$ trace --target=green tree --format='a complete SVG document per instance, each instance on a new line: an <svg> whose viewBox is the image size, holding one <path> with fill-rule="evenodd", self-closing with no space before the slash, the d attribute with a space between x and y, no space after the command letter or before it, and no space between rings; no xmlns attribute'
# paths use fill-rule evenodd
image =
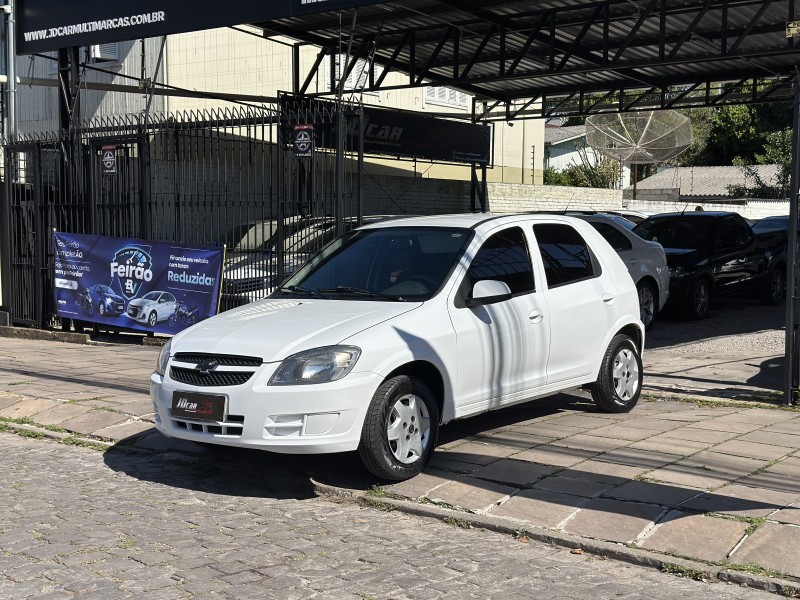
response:
<svg viewBox="0 0 800 600"><path fill-rule="evenodd" d="M683 111L691 120L695 141L689 149L670 163L680 166L706 166L744 164L757 164L757 155L765 153L770 135L791 127L791 104L784 102L747 105L726 105L717 107L692 109Z"/></svg>
<svg viewBox="0 0 800 600"><path fill-rule="evenodd" d="M620 166L618 162L610 159L601 157L596 151L581 146L578 150L578 162L572 164L559 172L551 167L547 168L544 173L544 184L549 185L557 185L577 187L610 188L616 188L620 175ZM591 159L589 152L593 153Z"/></svg>
<svg viewBox="0 0 800 600"><path fill-rule="evenodd" d="M770 198L786 198L789 194L792 154L792 127L787 128L767 134L764 146L764 152L754 152L755 165L777 164L778 168L775 182L764 181L754 165L746 163L744 159L738 158L733 161L743 169L746 179L751 184L727 186L730 196L739 197Z"/></svg>

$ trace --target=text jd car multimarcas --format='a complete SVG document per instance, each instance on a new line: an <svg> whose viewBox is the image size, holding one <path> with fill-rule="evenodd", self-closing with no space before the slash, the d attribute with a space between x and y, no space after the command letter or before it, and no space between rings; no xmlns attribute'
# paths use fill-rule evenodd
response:
<svg viewBox="0 0 800 600"><path fill-rule="evenodd" d="M163 349L150 382L158 429L167 435L199 442L264 449L284 453L321 453L357 450L366 468L379 477L398 481L420 473L432 455L440 424L586 384L600 410L615 412L629 411L639 399L642 376L641 350L645 341L636 288L619 256L590 224L567 216L466 214L409 218L373 224L348 232L324 248L268 298L212 317L179 333Z"/></svg>

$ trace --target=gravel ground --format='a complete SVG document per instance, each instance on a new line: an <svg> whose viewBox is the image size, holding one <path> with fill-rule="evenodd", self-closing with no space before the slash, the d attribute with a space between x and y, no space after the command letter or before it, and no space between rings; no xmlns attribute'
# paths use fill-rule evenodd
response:
<svg viewBox="0 0 800 600"><path fill-rule="evenodd" d="M658 319L647 336L646 347L677 354L711 353L726 354L742 351L751 351L758 354L771 354L782 356L785 350L785 306L763 306L756 301L745 298L719 300L714 304L709 316L701 321L688 321L671 311L665 311Z"/></svg>

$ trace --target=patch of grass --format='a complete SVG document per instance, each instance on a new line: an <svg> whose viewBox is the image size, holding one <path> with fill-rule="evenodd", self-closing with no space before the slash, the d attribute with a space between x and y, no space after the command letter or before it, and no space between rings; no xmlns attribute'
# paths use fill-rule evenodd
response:
<svg viewBox="0 0 800 600"><path fill-rule="evenodd" d="M35 424L33 420L27 417L12 418L8 417L0 417L0 421L7 423L11 423L25 425L33 425Z"/></svg>
<svg viewBox="0 0 800 600"><path fill-rule="evenodd" d="M399 500L403 500L406 498L404 496L388 491L381 487L377 485L373 485L370 489L365 492L366 495L375 498L389 498Z"/></svg>
<svg viewBox="0 0 800 600"><path fill-rule="evenodd" d="M15 433L20 436L35 439L41 439L46 437L44 433L40 431L34 431L23 429L16 429Z"/></svg>
<svg viewBox="0 0 800 600"><path fill-rule="evenodd" d="M444 519L444 523L459 528L466 529L470 529L472 526L470 522L464 519L460 519L455 517L447 517Z"/></svg>
<svg viewBox="0 0 800 600"><path fill-rule="evenodd" d="M108 447L97 442L87 439L75 436L70 436L60 441L66 445L82 447L104 452L108 449Z"/></svg>
<svg viewBox="0 0 800 600"><path fill-rule="evenodd" d="M103 406L99 406L101 407L96 407L95 410L106 411L104 412L115 413L119 413L120 411L116 409L109 407Z"/></svg>
<svg viewBox="0 0 800 600"><path fill-rule="evenodd" d="M395 507L392 506L379 501L380 500L366 496L362 496L358 501L359 504L363 506L376 509L385 512L391 512L395 510Z"/></svg>
<svg viewBox="0 0 800 600"><path fill-rule="evenodd" d="M133 540L122 534L119 534L120 541L117 545L118 548L123 549L129 549L134 548L135 544Z"/></svg>
<svg viewBox="0 0 800 600"><path fill-rule="evenodd" d="M767 569L751 563L744 564L740 564L727 561L720 561L715 564L730 571L745 572L749 574L778 578L784 576L781 572L771 569Z"/></svg>
<svg viewBox="0 0 800 600"><path fill-rule="evenodd" d="M359 592L355 594L362 600L375 600L376 598L375 596L370 594Z"/></svg>
<svg viewBox="0 0 800 600"><path fill-rule="evenodd" d="M745 516L724 514L715 512L707 512L706 516L725 519L750 524L745 533L749 536L753 534L762 524L766 522L766 519L762 517L749 517Z"/></svg>
<svg viewBox="0 0 800 600"><path fill-rule="evenodd" d="M61 427L54 425L37 425L49 431L57 433L66 433L67 430Z"/></svg>
<svg viewBox="0 0 800 600"><path fill-rule="evenodd" d="M12 428L7 425L4 423L0 422L0 432L5 432L12 431Z"/></svg>
<svg viewBox="0 0 800 600"><path fill-rule="evenodd" d="M5 385L12 386L25 385L29 385L33 383L32 381L18 381L14 382L10 382Z"/></svg>
<svg viewBox="0 0 800 600"><path fill-rule="evenodd" d="M707 581L710 577L709 573L699 570L681 566L673 563L662 563L660 569L663 572L698 581Z"/></svg>

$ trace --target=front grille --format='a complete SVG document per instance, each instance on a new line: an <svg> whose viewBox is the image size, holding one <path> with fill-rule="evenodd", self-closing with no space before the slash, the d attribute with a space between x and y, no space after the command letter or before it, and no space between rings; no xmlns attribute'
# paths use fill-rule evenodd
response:
<svg viewBox="0 0 800 600"><path fill-rule="evenodd" d="M207 374L202 373L198 370L173 366L170 371L170 375L173 380L195 386L232 386L241 385L245 383L251 378L254 373L253 371L212 371Z"/></svg>
<svg viewBox="0 0 800 600"><path fill-rule="evenodd" d="M202 353L176 353L174 360L183 363L191 363L198 364L214 360L219 366L232 366L257 367L262 364L262 359L257 357L218 354Z"/></svg>
<svg viewBox="0 0 800 600"><path fill-rule="evenodd" d="M175 427L197 433L215 434L233 436L241 436L243 431L244 416L229 415L226 421L221 424L213 423L204 423L173 418L172 421Z"/></svg>

